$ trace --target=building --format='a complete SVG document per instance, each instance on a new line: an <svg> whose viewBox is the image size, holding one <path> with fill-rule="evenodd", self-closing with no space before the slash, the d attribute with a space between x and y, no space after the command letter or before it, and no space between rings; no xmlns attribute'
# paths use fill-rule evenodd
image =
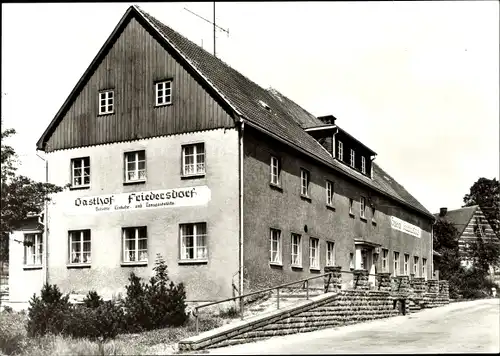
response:
<svg viewBox="0 0 500 356"><path fill-rule="evenodd" d="M315 117L276 90L266 90L140 9L133 5L127 11L37 143L37 149L45 151L48 165L48 181L62 186L71 183L69 190L56 195L48 208L47 265L46 279L66 292L84 293L91 288L106 296L123 290L131 271L145 278L150 276L157 253L165 257L171 279L185 283L188 301L218 300L239 293L322 273L327 265L341 265L345 271L356 269L431 277L433 215L374 161L376 153L340 128L332 115Z"/></svg>
<svg viewBox="0 0 500 356"><path fill-rule="evenodd" d="M443 220L449 222L456 228L459 247L459 253L462 266L468 268L472 267L474 262L471 256L471 248L473 243L477 242L477 238L482 238L484 242L495 241L500 244L500 241L494 232L480 207L477 205L466 207L450 211L446 208L441 208L439 213L434 214L437 220ZM500 286L500 269L491 269L491 276Z"/></svg>

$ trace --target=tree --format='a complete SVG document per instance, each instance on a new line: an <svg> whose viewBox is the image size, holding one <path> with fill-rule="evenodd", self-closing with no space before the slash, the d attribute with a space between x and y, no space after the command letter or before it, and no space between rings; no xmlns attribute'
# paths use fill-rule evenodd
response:
<svg viewBox="0 0 500 356"><path fill-rule="evenodd" d="M470 189L470 193L465 195L463 199L465 204L464 207L476 205L479 205L489 223L496 235L496 236L500 238L500 182L496 178L488 179L483 177L478 179L478 181L474 183Z"/></svg>
<svg viewBox="0 0 500 356"><path fill-rule="evenodd" d="M1 132L1 153L0 157L1 169L1 202L0 225L0 260L7 260L8 256L8 236L17 226L21 221L34 214L39 214L43 209L45 202L50 201L50 195L61 191L64 189L53 184L37 182L25 176L16 174L18 160L14 149L5 143L8 138L16 133L14 129L6 129Z"/></svg>
<svg viewBox="0 0 500 356"><path fill-rule="evenodd" d="M458 238L458 231L453 225L453 224L443 219L438 219L434 225L433 236L434 240L433 245L434 250L441 254L441 256L436 262L436 269L439 269L440 278L451 281L455 279L455 276L462 268L460 261ZM450 281L450 288L453 288L453 286Z"/></svg>

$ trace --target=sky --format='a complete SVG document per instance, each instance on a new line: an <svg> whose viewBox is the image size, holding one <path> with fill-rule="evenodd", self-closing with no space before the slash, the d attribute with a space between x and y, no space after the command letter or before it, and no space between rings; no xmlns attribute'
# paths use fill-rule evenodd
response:
<svg viewBox="0 0 500 356"><path fill-rule="evenodd" d="M438 212L440 207L456 209L463 205L463 197L478 178L499 178L500 145L499 108L499 1L382 2L225 2L216 4L216 23L230 32L217 31L216 56L264 88L273 87L296 102L314 115L334 115L339 126L377 152L376 162L401 184L431 212ZM44 161L37 156L36 143L67 97L131 3L96 3L2 4L1 116L4 128L15 128L17 133L9 142L19 155L19 173L41 181L45 179ZM186 8L209 20L213 21L213 2L183 3L136 3L144 10L209 51L213 52L213 26L188 12Z"/></svg>

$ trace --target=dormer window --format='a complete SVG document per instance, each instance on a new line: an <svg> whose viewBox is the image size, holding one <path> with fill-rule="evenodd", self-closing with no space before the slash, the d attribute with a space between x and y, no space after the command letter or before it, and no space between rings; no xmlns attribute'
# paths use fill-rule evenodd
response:
<svg viewBox="0 0 500 356"><path fill-rule="evenodd" d="M366 160L364 156L362 156L361 159L361 170L363 174L366 174Z"/></svg>
<svg viewBox="0 0 500 356"><path fill-rule="evenodd" d="M342 161L343 159L343 145L342 141L338 141L337 158Z"/></svg>
<svg viewBox="0 0 500 356"><path fill-rule="evenodd" d="M355 166L355 153L353 149L350 149L350 165L353 169Z"/></svg>

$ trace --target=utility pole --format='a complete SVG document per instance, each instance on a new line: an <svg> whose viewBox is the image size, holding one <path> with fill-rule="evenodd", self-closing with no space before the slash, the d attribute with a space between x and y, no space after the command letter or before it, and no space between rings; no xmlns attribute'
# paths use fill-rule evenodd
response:
<svg viewBox="0 0 500 356"><path fill-rule="evenodd" d="M218 29L221 31L226 32L228 37L229 37L229 29L225 29L217 25L216 22L215 2L213 2L213 21L208 20L205 18L193 12L186 8L183 9L198 17L207 22L213 26L213 53L215 57L216 55L216 30Z"/></svg>

